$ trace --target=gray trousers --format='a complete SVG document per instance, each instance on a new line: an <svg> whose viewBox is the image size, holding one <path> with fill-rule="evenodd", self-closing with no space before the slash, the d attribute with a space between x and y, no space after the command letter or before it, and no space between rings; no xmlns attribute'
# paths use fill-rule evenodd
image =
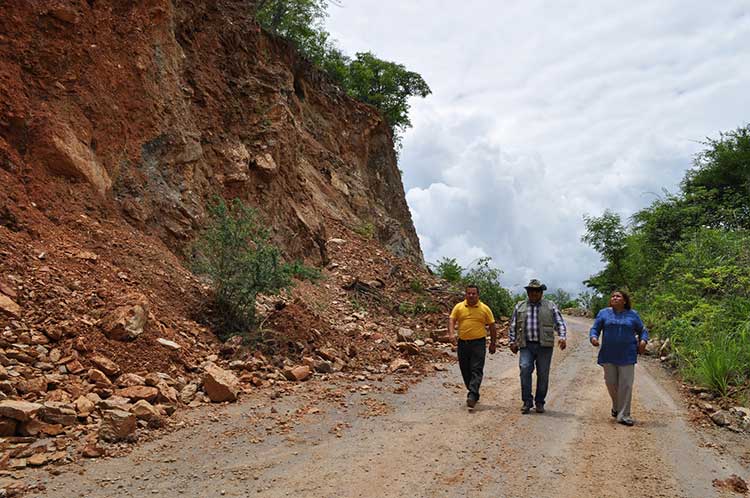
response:
<svg viewBox="0 0 750 498"><path fill-rule="evenodd" d="M612 401L612 410L616 415L618 421L622 421L630 418L631 402L634 379L635 364L619 365L607 363L602 365L604 372L604 377L606 386Z"/></svg>

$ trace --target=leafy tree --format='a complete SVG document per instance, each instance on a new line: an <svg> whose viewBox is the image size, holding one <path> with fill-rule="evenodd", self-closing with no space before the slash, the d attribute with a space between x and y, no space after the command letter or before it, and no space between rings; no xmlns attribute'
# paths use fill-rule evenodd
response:
<svg viewBox="0 0 750 498"><path fill-rule="evenodd" d="M699 209L701 225L715 228L738 229L750 229L750 125L725 133L721 133L718 139L709 139L703 144L707 147L695 158L694 166L686 175L681 185L685 200Z"/></svg>
<svg viewBox="0 0 750 498"><path fill-rule="evenodd" d="M431 93L430 88L419 74L408 70L403 65L379 59L370 52L356 53L356 58L350 62L347 83L347 92L352 96L375 107L381 112L396 136L411 125L408 115L409 107L408 99L412 96L425 97Z"/></svg>
<svg viewBox="0 0 750 498"><path fill-rule="evenodd" d="M746 390L745 396L750 396L750 266L750 127L746 126L720 135L718 139L707 139L704 150L697 154L677 193L669 193L633 215L629 227L624 227L619 217L606 211L601 217L586 218L587 234L582 238L601 254L606 268L586 281L587 285L602 293L601 298L593 298L592 308L602 307L611 287L627 285L637 308L655 336L670 337L677 364L687 378L705 385L724 395Z"/></svg>
<svg viewBox="0 0 750 498"><path fill-rule="evenodd" d="M256 18L264 28L293 42L300 52L326 73L352 97L375 107L383 116L391 129L395 145L399 145L402 132L412 125L408 115L410 107L408 99L414 96L425 97L431 93L430 88L419 74L408 70L402 65L380 59L369 52L357 53L354 61L343 54L332 42L329 34L324 28L323 21L327 16L328 0L262 0L256 8Z"/></svg>
<svg viewBox="0 0 750 498"><path fill-rule="evenodd" d="M588 279L597 289L602 290L603 286L617 287L623 285L627 287L627 282L623 267L624 259L626 252L626 241L627 233L619 215L606 209L600 217L584 216L586 231L581 240L592 246L601 256L602 261L608 264L607 269L598 275L599 279ZM609 288L603 291L608 292Z"/></svg>
<svg viewBox="0 0 750 498"><path fill-rule="evenodd" d="M465 273L462 280L464 285L473 284L479 287L481 300L491 309L496 318L503 316L508 316L512 313L513 303L511 296L508 290L502 287L499 280L502 270L490 266L492 257L485 257L479 259L475 265Z"/></svg>
<svg viewBox="0 0 750 498"><path fill-rule="evenodd" d="M545 297L549 300L553 301L560 309L568 308L577 307L578 303L577 300L572 298L571 294L562 289L557 288L554 292L545 294Z"/></svg>
<svg viewBox="0 0 750 498"><path fill-rule="evenodd" d="M328 36L323 27L323 21L327 15L327 8L328 2L324 0L261 0L256 9L256 18L262 26L272 32L290 40L305 54L309 57L314 55L327 42Z"/></svg>

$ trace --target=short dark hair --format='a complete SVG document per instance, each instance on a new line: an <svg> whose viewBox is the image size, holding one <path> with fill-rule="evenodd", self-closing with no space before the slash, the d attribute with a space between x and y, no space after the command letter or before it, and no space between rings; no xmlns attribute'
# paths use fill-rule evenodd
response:
<svg viewBox="0 0 750 498"><path fill-rule="evenodd" d="M618 293L622 295L624 302L624 308L630 311L631 307L631 302L629 294L625 291L617 289L614 289L610 294L611 297L614 293Z"/></svg>
<svg viewBox="0 0 750 498"><path fill-rule="evenodd" d="M478 295L480 292L478 285L472 283L465 285L465 290L472 288L476 289Z"/></svg>

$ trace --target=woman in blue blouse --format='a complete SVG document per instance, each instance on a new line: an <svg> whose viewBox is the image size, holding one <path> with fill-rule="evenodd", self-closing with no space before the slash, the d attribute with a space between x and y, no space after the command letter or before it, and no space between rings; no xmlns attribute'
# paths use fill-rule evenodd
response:
<svg viewBox="0 0 750 498"><path fill-rule="evenodd" d="M603 309L598 313L590 332L590 343L596 347L600 346L599 338L602 334L601 348L598 355L598 363L603 367L606 386L612 400L612 409L611 414L618 422L631 427L634 423L630 415L631 401L635 367L638 352L644 352L648 338L648 332L636 311L632 310L628 294L621 291L613 291L610 297L610 307Z"/></svg>

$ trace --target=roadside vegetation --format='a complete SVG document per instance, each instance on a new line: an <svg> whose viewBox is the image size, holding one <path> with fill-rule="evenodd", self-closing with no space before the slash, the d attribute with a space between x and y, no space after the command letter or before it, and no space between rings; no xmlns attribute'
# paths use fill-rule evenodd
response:
<svg viewBox="0 0 750 498"><path fill-rule="evenodd" d="M298 261L287 263L282 260L280 250L269 241L269 234L260 221L255 210L246 206L237 198L228 203L218 197L209 208L209 223L193 246L193 267L196 273L208 276L213 287L213 315L219 337L223 340L235 335L240 335L247 339L252 339L255 322L255 305L258 294L274 294L292 285L294 278L316 281L321 275L319 270L306 266Z"/></svg>
<svg viewBox="0 0 750 498"><path fill-rule="evenodd" d="M676 193L667 193L625 222L615 213L607 210L599 216L585 217L586 233L582 239L599 252L607 267L584 282L596 293L592 301L593 312L606 305L606 298L612 288L630 289L636 308L654 333L662 339L669 339L676 364L688 379L710 388L721 394L747 398L750 387L750 126L745 126L704 141L704 148L695 158Z"/></svg>
<svg viewBox="0 0 750 498"><path fill-rule="evenodd" d="M466 285L473 284L478 286L481 300L489 306L496 318L503 316L509 317L513 309L514 301L509 291L500 285L500 277L503 271L491 265L491 257L481 258L472 264L470 268L464 268L458 264L455 258L441 258L437 263L430 265L432 271L453 286L457 292L463 292Z"/></svg>
<svg viewBox="0 0 750 498"><path fill-rule="evenodd" d="M429 86L418 73L407 70L403 65L381 59L370 52L359 52L352 58L346 55L337 47L324 27L324 21L327 16L328 0L260 0L257 5L255 15L259 23L267 30L291 41L303 55L324 72L347 94L378 109L390 127L395 145L399 147L402 133L412 125L409 116L409 98L413 96L425 97L431 93ZM329 2L338 6L339 2Z"/></svg>

